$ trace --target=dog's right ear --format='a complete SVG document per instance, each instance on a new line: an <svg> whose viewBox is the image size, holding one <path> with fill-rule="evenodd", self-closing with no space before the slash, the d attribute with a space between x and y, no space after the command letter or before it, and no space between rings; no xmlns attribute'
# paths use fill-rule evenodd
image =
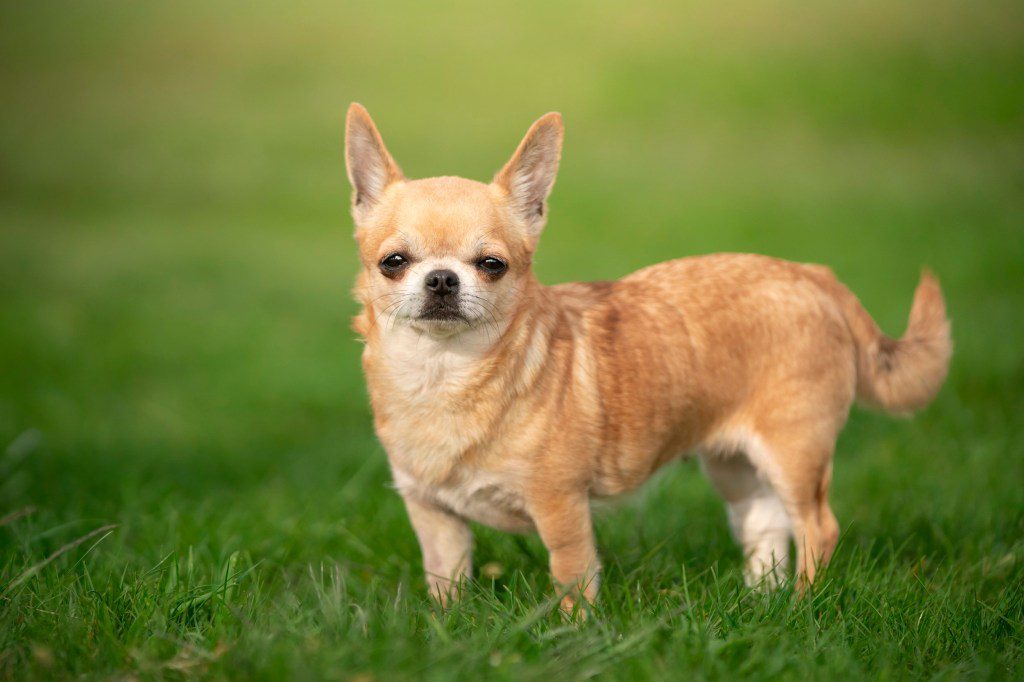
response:
<svg viewBox="0 0 1024 682"><path fill-rule="evenodd" d="M366 215L379 200L385 189L393 183L404 179L401 170L387 150L381 137L368 112L361 104L352 103L347 112L345 145L347 174L353 188L352 199L352 211L357 220Z"/></svg>

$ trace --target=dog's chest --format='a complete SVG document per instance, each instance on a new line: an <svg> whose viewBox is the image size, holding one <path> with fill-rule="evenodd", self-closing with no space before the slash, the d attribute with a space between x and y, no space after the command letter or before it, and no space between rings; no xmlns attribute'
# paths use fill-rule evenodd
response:
<svg viewBox="0 0 1024 682"><path fill-rule="evenodd" d="M381 373L371 385L378 422L379 434L393 463L418 480L438 482L448 480L470 450L480 448L492 426L500 416L469 387L473 379L474 367L471 358L455 353L436 353L428 349L400 346L388 349Z"/></svg>
<svg viewBox="0 0 1024 682"><path fill-rule="evenodd" d="M381 372L371 384L375 408L385 417L378 421L379 433L388 451L396 486L402 494L409 494L450 510L463 518L511 532L527 532L534 527L525 509L519 479L514 472L476 465L480 458L501 462L494 449L500 442L491 438L495 426L503 417L499 406L490 407L478 392L469 389L479 368L472 353L456 347L438 352L424 341L409 343L398 338L382 350Z"/></svg>
<svg viewBox="0 0 1024 682"><path fill-rule="evenodd" d="M460 468L450 481L439 484L420 481L395 466L393 471L396 488L403 494L410 494L448 509L463 518L509 532L528 532L533 529L533 525L514 477L471 467Z"/></svg>

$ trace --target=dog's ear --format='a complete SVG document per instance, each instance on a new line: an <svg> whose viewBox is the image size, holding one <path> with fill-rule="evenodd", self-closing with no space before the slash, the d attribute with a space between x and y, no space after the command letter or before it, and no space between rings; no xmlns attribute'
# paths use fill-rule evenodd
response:
<svg viewBox="0 0 1024 682"><path fill-rule="evenodd" d="M509 204L515 217L522 221L531 237L538 236L547 220L547 208L546 201L554 183L558 168L563 140L563 127L561 115L555 111L544 115L533 124L506 165L495 175L494 184L504 190L508 197Z"/></svg>
<svg viewBox="0 0 1024 682"><path fill-rule="evenodd" d="M393 183L404 179L401 170L387 150L381 136L367 111L361 104L352 103L347 112L345 145L347 174L353 188L352 199L352 210L357 219L369 212L378 201L386 188Z"/></svg>

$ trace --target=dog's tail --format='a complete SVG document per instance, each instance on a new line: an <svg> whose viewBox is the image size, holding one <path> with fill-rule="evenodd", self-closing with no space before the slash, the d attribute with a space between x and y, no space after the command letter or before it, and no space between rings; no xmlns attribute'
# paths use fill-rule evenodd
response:
<svg viewBox="0 0 1024 682"><path fill-rule="evenodd" d="M946 378L952 351L952 344L945 303L937 278L926 269L916 289L906 331L900 339L894 340L883 333L854 294L832 277L829 286L841 307L857 346L857 396L863 404L897 414L909 414L926 406L933 400Z"/></svg>

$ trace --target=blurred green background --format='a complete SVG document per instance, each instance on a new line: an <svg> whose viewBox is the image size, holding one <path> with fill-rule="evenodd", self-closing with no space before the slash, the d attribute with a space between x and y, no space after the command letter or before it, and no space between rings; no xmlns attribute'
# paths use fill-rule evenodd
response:
<svg viewBox="0 0 1024 682"><path fill-rule="evenodd" d="M461 649L428 626L416 549L372 429L348 294L357 268L342 155L344 111L351 100L366 104L407 176L456 174L486 181L505 161L532 120L550 109L564 113L566 148L536 266L543 282L612 278L659 260L714 251L749 251L831 265L890 334L901 333L920 266L935 268L948 296L956 344L951 379L935 407L912 423L856 411L839 447L835 505L850 548L892 544L892 566L914 566L923 555L964 570L990 561L1019 572L1024 530L1024 361L1024 5L1018 2L748 2L297 3L241 2L7 2L0 6L0 407L0 515L30 506L36 511L0 529L2 581L9 582L69 541L106 522L120 527L87 555L70 551L0 597L7 624L0 635L0 671L159 671L189 646L210 654L227 641L239 672L411 671L413 662L458 654L469 671L495 663L486 644ZM611 577L654 566L633 579L669 588L681 565L697 573L712 565L735 582L740 562L717 502L693 465L683 466L598 523ZM238 585L260 638L253 640L217 620L183 621L91 597L164 584L161 569L184 562L213 582L231 556L251 568ZM302 577L325 562L347 577L346 598L372 614L366 601L403 590L415 623L357 647L340 635L329 650L307 642L330 628L303 614ZM540 601L547 587L539 544L483 531L478 553L522 575ZM878 657L876 646L863 643L850 670L874 674L891 664L913 672L934 672L958 656L925 652L917 663ZM1018 660L1020 623L1004 613L1016 650L988 631L974 631L997 654ZM545 671L564 660L526 634L524 663ZM191 591L154 586L151 612ZM793 639L791 664L807 652L803 639ZM286 631L310 648L289 654ZM685 659L707 674L714 657Z"/></svg>

